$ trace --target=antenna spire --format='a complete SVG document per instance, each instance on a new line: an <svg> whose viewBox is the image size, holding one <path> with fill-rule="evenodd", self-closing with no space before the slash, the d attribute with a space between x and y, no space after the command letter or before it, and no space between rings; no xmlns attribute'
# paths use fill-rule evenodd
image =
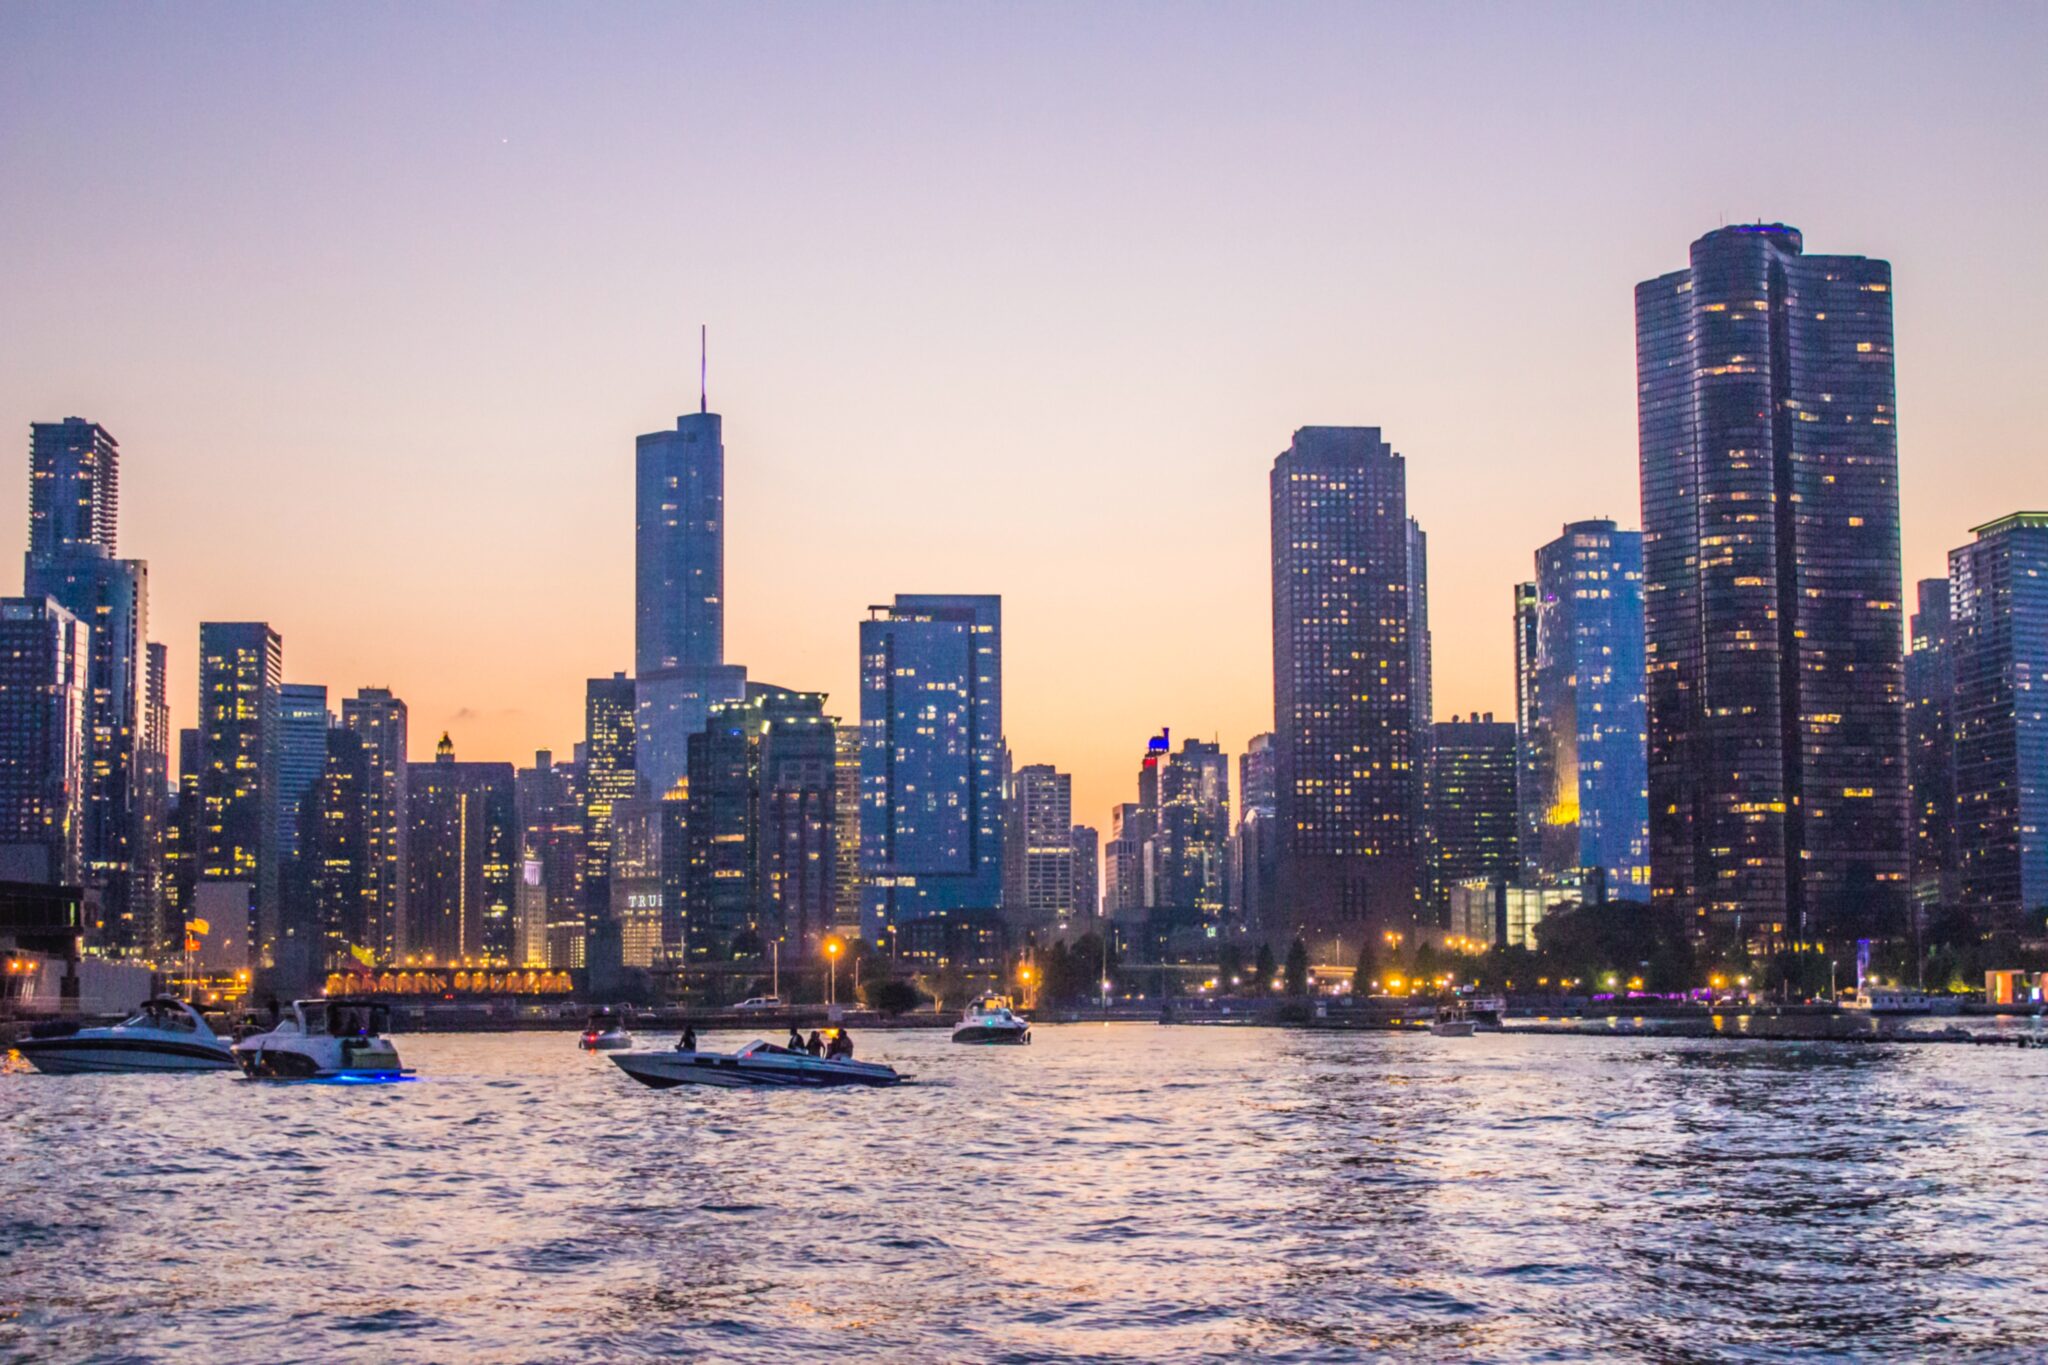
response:
<svg viewBox="0 0 2048 1365"><path fill-rule="evenodd" d="M700 414L708 413L708 325L700 323Z"/></svg>

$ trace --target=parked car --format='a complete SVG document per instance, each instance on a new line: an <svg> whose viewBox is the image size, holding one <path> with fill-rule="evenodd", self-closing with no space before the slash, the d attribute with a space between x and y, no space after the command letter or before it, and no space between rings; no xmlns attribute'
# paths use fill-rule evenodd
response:
<svg viewBox="0 0 2048 1365"><path fill-rule="evenodd" d="M753 997L743 1001L734 1007L737 1012L744 1013L769 1012L778 1011L784 1008L784 1004L778 996L768 996L766 997Z"/></svg>

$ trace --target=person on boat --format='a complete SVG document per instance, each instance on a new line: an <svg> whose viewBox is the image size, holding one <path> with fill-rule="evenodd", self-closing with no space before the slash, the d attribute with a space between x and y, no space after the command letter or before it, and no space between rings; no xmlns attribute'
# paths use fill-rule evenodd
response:
<svg viewBox="0 0 2048 1365"><path fill-rule="evenodd" d="M853 1060L853 1046L849 1032L842 1027L831 1042L827 1055L830 1060Z"/></svg>
<svg viewBox="0 0 2048 1365"><path fill-rule="evenodd" d="M697 1049L697 1042L694 1027L686 1024L676 1046L676 1051L694 1053Z"/></svg>
<svg viewBox="0 0 2048 1365"><path fill-rule="evenodd" d="M796 1053L803 1053L806 1049L806 1043L796 1026L792 1024L786 1046L787 1050Z"/></svg>
<svg viewBox="0 0 2048 1365"><path fill-rule="evenodd" d="M804 1050L813 1058L822 1057L824 1050L824 1044L821 1034L814 1028L804 1046Z"/></svg>

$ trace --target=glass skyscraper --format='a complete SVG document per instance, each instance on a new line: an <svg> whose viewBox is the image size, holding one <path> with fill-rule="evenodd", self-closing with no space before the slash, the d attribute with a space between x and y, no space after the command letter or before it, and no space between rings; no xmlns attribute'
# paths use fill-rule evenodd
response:
<svg viewBox="0 0 2048 1365"><path fill-rule="evenodd" d="M408 709L388 688L365 688L343 702L342 724L361 739L367 771L364 820L363 908L360 945L370 950L382 963L395 963L405 950L408 934Z"/></svg>
<svg viewBox="0 0 2048 1365"><path fill-rule="evenodd" d="M1956 849L1961 902L1986 930L2040 934L2048 904L2048 513L2020 512L1974 529L1975 542L1951 552L1949 585L1955 659L1953 717Z"/></svg>
<svg viewBox="0 0 2048 1365"><path fill-rule="evenodd" d="M1430 753L1426 805L1437 915L1442 924L1452 888L1472 880L1513 881L1519 870L1516 809L1517 777L1517 737L1515 724L1495 721L1491 713L1434 724Z"/></svg>
<svg viewBox="0 0 2048 1365"><path fill-rule="evenodd" d="M1582 878L1591 899L1647 897L1650 880L1647 789L1641 533L1617 529L1611 519L1569 523L1558 538L1535 552L1536 579L1519 590L1516 629L1521 732L1520 843L1523 872L1543 884Z"/></svg>
<svg viewBox="0 0 2048 1365"><path fill-rule="evenodd" d="M252 968L275 966L281 931L278 798L282 648L280 635L262 622L210 622L200 625L199 673L201 753L198 877L204 881L240 882L247 887L253 922L248 926Z"/></svg>
<svg viewBox="0 0 2048 1365"><path fill-rule="evenodd" d="M279 689L281 739L279 749L279 854L287 866L300 855L302 803L307 793L319 782L327 766L327 732L333 723L325 685L285 683Z"/></svg>
<svg viewBox="0 0 2048 1365"><path fill-rule="evenodd" d="M892 605L874 607L860 626L861 677L863 935L871 942L887 942L890 933L906 922L935 915L996 914L1001 904L1004 860L1001 600L999 596L901 594Z"/></svg>
<svg viewBox="0 0 2048 1365"><path fill-rule="evenodd" d="M1912 809L1911 894L1916 907L1951 907L1959 904L1954 718L1957 664L1949 579L1925 579L1916 584L1917 610L1911 621L1911 646L1905 662L1908 729L1908 763Z"/></svg>
<svg viewBox="0 0 2048 1365"><path fill-rule="evenodd" d="M1653 897L1749 935L1881 933L1901 922L1906 890L1908 836L1902 649L1901 574L1890 265L1878 259L1805 255L1800 232L1778 223L1723 227L1692 243L1689 266L1636 287Z"/></svg>
<svg viewBox="0 0 2048 1365"><path fill-rule="evenodd" d="M1318 957L1341 961L1354 957L1364 937L1414 924L1418 905L1420 787L1414 577L1420 542L1412 540L1405 498L1405 463L1375 428L1304 427L1271 472L1276 774L1279 845L1277 903L1288 923L1267 925L1268 933L1297 934Z"/></svg>
<svg viewBox="0 0 2048 1365"><path fill-rule="evenodd" d="M675 429L639 436L636 451L636 579L637 779L642 793L657 799L667 794L687 773L688 737L704 728L711 704L745 698L745 669L723 663L724 465L721 416L702 412L678 417Z"/></svg>
<svg viewBox="0 0 2048 1365"><path fill-rule="evenodd" d="M75 884L79 875L84 804L89 676L89 627L49 598L0 598L0 880Z"/></svg>

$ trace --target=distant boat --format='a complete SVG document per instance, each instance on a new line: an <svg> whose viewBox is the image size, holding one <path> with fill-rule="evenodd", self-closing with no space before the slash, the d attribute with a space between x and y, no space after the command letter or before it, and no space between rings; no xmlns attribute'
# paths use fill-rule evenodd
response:
<svg viewBox="0 0 2048 1365"><path fill-rule="evenodd" d="M1030 1042L1030 1022L1015 1013L1008 997L987 996L971 1004L952 1033L952 1042L976 1044L1025 1044Z"/></svg>
<svg viewBox="0 0 2048 1365"><path fill-rule="evenodd" d="M1867 1012L1873 1015L1952 1015L1959 1012L1961 1002L1953 995L1936 995L1900 988L1871 988L1841 1002L1843 1009Z"/></svg>
<svg viewBox="0 0 2048 1365"><path fill-rule="evenodd" d="M182 1000L162 996L145 1001L130 1017L112 1026L83 1028L56 1026L16 1043L16 1047L40 1071L51 1074L187 1072L233 1070L237 1064L228 1042L217 1036L199 1012Z"/></svg>
<svg viewBox="0 0 2048 1365"><path fill-rule="evenodd" d="M1459 1004L1446 1007L1440 1007L1428 1027L1431 1035L1441 1037L1472 1037L1477 1030L1478 1021Z"/></svg>
<svg viewBox="0 0 2048 1365"><path fill-rule="evenodd" d="M598 1051L624 1050L633 1047L633 1040L624 1023L607 1008L590 1012L585 1029L579 1037L579 1046L585 1050Z"/></svg>
<svg viewBox="0 0 2048 1365"><path fill-rule="evenodd" d="M879 1086L896 1084L903 1078L892 1068L882 1064L816 1057L757 1039L735 1053L665 1051L611 1053L610 1060L630 1077L654 1089L696 1084L721 1088L805 1088L854 1085Z"/></svg>

